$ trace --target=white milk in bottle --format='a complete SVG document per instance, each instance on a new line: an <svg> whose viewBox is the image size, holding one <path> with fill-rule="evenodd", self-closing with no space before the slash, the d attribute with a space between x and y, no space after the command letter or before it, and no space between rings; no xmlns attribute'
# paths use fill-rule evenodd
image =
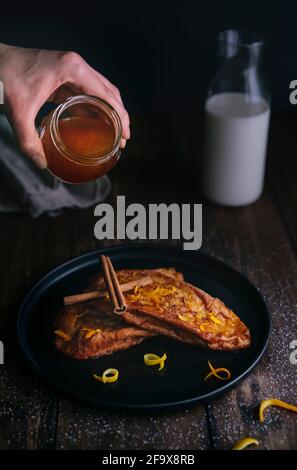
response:
<svg viewBox="0 0 297 470"><path fill-rule="evenodd" d="M208 99L205 106L206 114L206 130L205 147L202 176L202 188L205 195L214 202L225 205L234 206L241 206L249 204L258 199L262 192L264 179L267 141L270 115L270 107L267 101L261 97L252 97L244 93L220 93L212 96Z"/></svg>

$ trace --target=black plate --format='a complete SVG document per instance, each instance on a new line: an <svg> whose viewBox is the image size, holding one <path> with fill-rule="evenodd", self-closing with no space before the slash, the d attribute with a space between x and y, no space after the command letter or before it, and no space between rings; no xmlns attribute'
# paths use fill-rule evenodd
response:
<svg viewBox="0 0 297 470"><path fill-rule="evenodd" d="M263 299L255 287L239 273L221 262L201 253L179 251L173 248L148 245L122 245L90 253L74 259L60 266L41 279L31 290L24 301L19 313L17 326L19 340L26 357L44 379L58 389L72 396L97 404L108 406L135 409L161 409L170 407L185 406L213 398L220 393L229 389L250 372L262 356L267 346L270 329L270 320L268 311ZM53 321L58 310L63 306L63 296L79 292L84 289L87 279L99 271L98 252L110 255L116 268L149 268L171 266L184 273L186 280L224 301L230 308L234 310L250 329L252 338L252 346L248 349L237 352L226 352L209 350L176 342L162 337L146 340L141 344L125 351L121 351L110 356L84 361L76 361L64 357L57 352L53 345ZM208 370L208 359L217 367L226 367L232 372L232 380L225 382L212 378L205 382L204 378ZM168 357L165 369L159 373L155 367L145 367L143 361L143 355L149 352L160 354L166 353ZM114 384L102 384L95 381L92 377L93 372L100 373L111 367L118 369L120 373L119 381Z"/></svg>

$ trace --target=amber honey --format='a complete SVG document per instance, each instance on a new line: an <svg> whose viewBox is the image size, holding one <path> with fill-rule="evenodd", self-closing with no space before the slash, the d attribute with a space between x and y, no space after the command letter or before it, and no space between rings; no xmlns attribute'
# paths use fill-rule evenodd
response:
<svg viewBox="0 0 297 470"><path fill-rule="evenodd" d="M57 177L64 181L71 183L80 183L94 180L110 171L115 165L120 155L121 125L119 117L114 109L104 101L98 98L83 95L70 98L51 113L43 120L40 132L41 138L44 148L49 170Z"/></svg>

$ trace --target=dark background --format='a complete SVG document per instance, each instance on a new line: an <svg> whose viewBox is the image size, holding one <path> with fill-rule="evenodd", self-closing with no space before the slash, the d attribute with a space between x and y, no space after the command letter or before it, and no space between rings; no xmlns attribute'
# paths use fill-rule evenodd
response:
<svg viewBox="0 0 297 470"><path fill-rule="evenodd" d="M264 297L272 317L273 327L268 353L252 374L233 391L210 403L182 412L152 416L141 416L112 413L88 407L55 393L30 372L16 346L16 334L13 325L21 302L28 291L45 273L69 259L103 246L93 235L94 209L65 211L55 218L44 216L34 220L24 214L0 214L0 256L1 260L0 337L5 345L5 368L0 368L0 449L146 449L230 449L239 438L252 435L260 440L260 449L296 449L297 422L295 413L275 409L267 410L267 421L261 426L256 418L260 400L274 397L296 404L296 366L289 363L289 342L296 339L297 220L296 216L297 196L296 176L297 172L297 115L281 109L297 109L289 104L289 82L297 77L295 27L297 20L297 2L225 2L164 1L112 2L108 0L91 5L88 1L68 4L61 0L59 4L39 1L33 8L28 2L0 4L0 40L21 45L76 50L120 87L132 120L132 136L118 165L110 174L113 184L109 202L114 202L118 194L125 194L127 203L203 203L198 187L199 173L195 168L201 154L200 126L197 117L202 105L206 87L216 67L215 54L215 38L218 31L227 27L249 28L264 33L269 39L266 61L272 87L274 108L268 154L268 169L264 193L256 203L244 208L224 208L205 203L203 211L203 252L232 266L248 277ZM12 180L12 190L18 189Z"/></svg>
<svg viewBox="0 0 297 470"><path fill-rule="evenodd" d="M153 1L103 1L91 2L87 1L77 2L11 2L1 6L0 21L0 41L18 45L77 51L91 64L103 73L120 88L127 108L131 112L164 111L193 111L202 107L208 83L217 67L216 52L216 36L218 31L227 28L247 28L264 34L268 40L266 52L266 67L273 95L272 106L277 110L289 108L289 82L297 78L296 61L296 42L297 2L231 1Z"/></svg>

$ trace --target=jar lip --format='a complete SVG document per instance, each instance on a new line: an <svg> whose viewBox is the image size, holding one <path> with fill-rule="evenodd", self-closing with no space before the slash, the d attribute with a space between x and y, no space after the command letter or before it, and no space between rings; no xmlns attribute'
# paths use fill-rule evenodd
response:
<svg viewBox="0 0 297 470"><path fill-rule="evenodd" d="M238 29L226 29L219 32L218 36L218 40L219 44L223 44L227 46L230 46L238 48L251 48L256 47L263 46L265 42L265 37L261 34L254 31L243 29L242 30Z"/></svg>
<svg viewBox="0 0 297 470"><path fill-rule="evenodd" d="M93 165L94 164L102 163L111 158L119 149L122 136L122 126L120 118L116 110L106 101L96 96L88 95L76 95L68 98L54 110L50 123L50 132L52 141L59 152L63 149L63 156L77 163ZM75 104L92 104L98 107L107 114L108 117L111 118L116 133L114 143L112 149L108 154L99 156L93 155L91 157L78 154L74 152L65 145L61 137L58 124L61 114L68 108Z"/></svg>

